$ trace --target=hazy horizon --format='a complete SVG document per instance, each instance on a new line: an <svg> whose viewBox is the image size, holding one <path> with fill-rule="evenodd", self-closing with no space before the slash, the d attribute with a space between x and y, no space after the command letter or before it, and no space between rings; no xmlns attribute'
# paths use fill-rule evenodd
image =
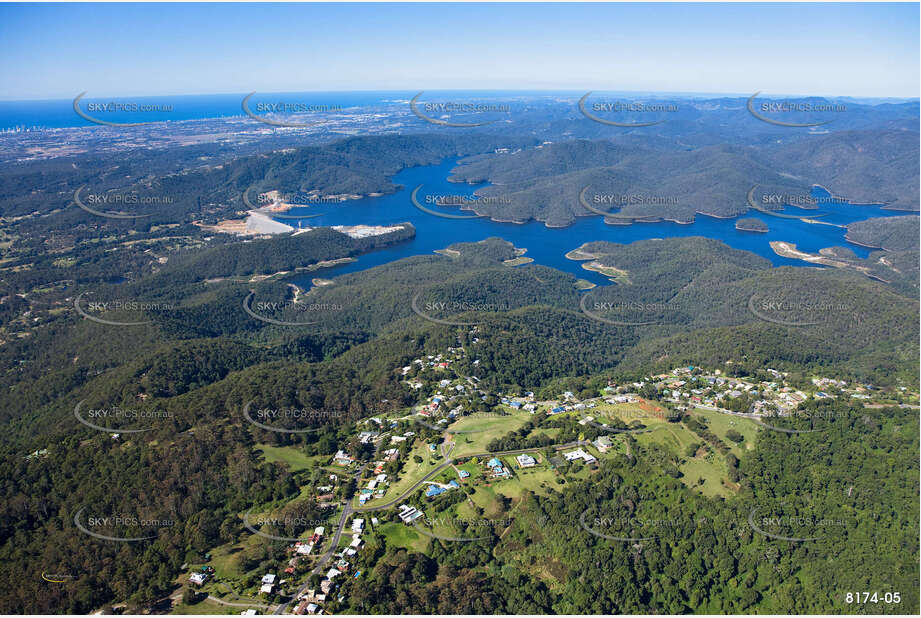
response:
<svg viewBox="0 0 921 618"><path fill-rule="evenodd" d="M426 4L157 4L0 5L0 49L6 60L0 71L0 101L65 100L85 91L91 96L115 97L204 95L255 92L367 92L420 90L556 91L713 94L798 93L784 96L820 96L913 99L921 92L917 3L773 4L750 3L648 4Z"/></svg>

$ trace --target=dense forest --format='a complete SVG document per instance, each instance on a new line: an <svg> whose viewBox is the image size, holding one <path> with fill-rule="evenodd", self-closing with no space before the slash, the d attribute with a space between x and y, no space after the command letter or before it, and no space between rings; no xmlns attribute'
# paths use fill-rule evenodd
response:
<svg viewBox="0 0 921 618"><path fill-rule="evenodd" d="M568 225L579 216L598 216L579 201L630 219L691 221L696 213L739 214L754 181L765 191L804 192L816 181L856 198L855 182L896 208L918 209L906 194L918 186L904 170L917 168L916 144L894 129L873 144L859 114L843 119L862 149L812 164L816 147L845 152L836 134L777 142L771 127L754 127L752 146L727 145L720 136L741 121L729 113L715 126L703 125L701 111L687 104L659 136L542 142L570 135L576 121L540 121L526 138L480 132L357 137L192 166L192 161L221 149L194 149L177 156L131 154L115 167L95 158L0 170L3 258L0 280L0 497L0 609L15 613L88 613L117 601L138 612L174 593L182 565L248 534L241 515L255 507L286 509L312 519L331 518L330 510L300 499L305 478L257 455L259 446L289 446L308 456L333 454L346 440L367 461L371 450L353 444L355 421L421 403L399 368L455 345L467 351L454 368L492 391L556 396L565 389L594 398L610 379L623 382L686 365L724 368L726 374L765 377L766 368L787 372L799 385L815 374L866 384L893 396L918 389L917 216L874 219L849 226L849 239L882 249L863 261L839 247L835 255L866 270L775 267L761 257L706 238L587 243L579 248L612 283L584 291L575 276L536 264L509 266L518 250L500 238L446 245L445 250L307 284L291 281L322 262L352 258L412 238L412 224L380 236L356 239L330 228L252 241L210 233L198 225L241 215L244 191L353 196L397 191L391 177L401 169L463 156L453 180L496 182L484 195L512 195L512 205L483 207L498 218ZM918 610L918 410L866 407L844 399L803 404L824 421L820 431L800 434L761 432L754 448L735 458L728 443L698 419L669 408L668 421L728 460L733 496L708 499L686 486L672 454L626 437L630 449L598 466L566 465L556 486L511 503L498 497L495 515L513 523L474 543L433 542L425 552L390 546L381 537L357 557L362 579L348 579L335 613L852 613ZM559 441L593 440L605 432L572 419L541 416L489 442L487 450L546 449ZM74 191L90 182L96 193L130 192L172 198L134 220L97 218L73 204ZM751 512L846 522L815 544L784 543L749 527ZM670 523L650 540L627 543L592 534L583 524L612 515ZM305 408L321 414L278 425L311 433L280 433L246 421L247 406ZM901 591L901 607L848 607L845 591ZM246 551L246 565L269 567L285 556L283 543ZM595 196L680 196L677 202L613 205ZM677 148L664 136L684 131L695 149ZM80 525L103 536L143 538L117 544L82 534ZM647 536L626 525L600 531L609 536ZM42 572L67 574L66 584L49 588ZM88 523L112 515L127 517L122 525ZM582 124L579 135L598 137L603 128ZM420 437L433 440L437 432L413 426Z"/></svg>
<svg viewBox="0 0 921 618"><path fill-rule="evenodd" d="M0 396L7 419L0 465L3 486L2 543L4 607L17 611L89 611L114 598L141 606L169 593L172 579L190 552L203 552L242 533L240 515L252 506L292 498L300 489L285 469L254 457L253 444L300 445L309 452L332 452L338 429L358 418L414 404L415 396L394 371L415 357L460 343L473 352L457 369L498 389L541 389L575 375L586 379L688 363L714 365L736 359L742 368L813 371L917 388L917 303L851 272L772 268L764 259L700 238L582 247L624 272L625 282L591 291L605 317L618 301L640 301L661 322L640 327L612 325L584 313L573 277L542 266L505 266L515 248L500 239L454 245L448 255L419 256L345 276L307 293L308 302L338 308L311 328L291 328L254 319L242 309L250 288L230 281L203 285L192 274L230 276L256 268L255 255L278 255L271 268L307 263L337 251L355 251L335 233L324 231L284 240L285 251L257 244L233 259L221 248L178 259L161 272L111 286L175 301L177 306L139 327L106 327L71 312L36 330L32 338L3 346L6 388ZM381 547L364 559L372 576L350 594L349 611L444 611L450 606L472 612L823 611L839 608L836 587L900 589L907 603L918 604L908 585L916 571L913 511L912 453L917 453L917 414L895 408L867 411L847 426L834 425L823 437L763 434L756 451L741 459L742 494L726 504L687 493L662 457L637 455L605 466L588 484L522 502L512 532L474 548L448 544L427 557ZM845 483L857 489L848 512L860 522L839 541L819 549L778 546L744 528L746 510L785 492L838 510ZM631 548L582 534L580 512L630 502L639 512L679 518L681 534ZM833 300L844 294L846 310L808 327L768 320L749 310L754 294L816 294ZM116 545L88 539L74 530L73 518L121 512L165 523L154 530L131 527L114 535L156 536L156 540ZM265 431L244 421L246 404L321 409L325 414L309 421L322 432L301 436ZM85 410L117 407L139 411L136 418L106 420L111 431L145 429L117 440L80 424L74 412L79 403ZM17 574L47 570L74 574L74 581L49 595ZM293 305L284 280L253 284L259 298ZM819 585L822 595L807 593L831 573L823 564L844 559L849 580ZM413 296L436 317L478 324L476 328L441 325L413 312ZM595 437L599 431L556 420L562 438ZM544 446L507 435L490 448ZM699 518L737 524L719 529L694 527ZM703 427L687 426L722 451ZM437 303L459 302L460 309L438 312ZM548 563L552 577L534 571L535 563Z"/></svg>
<svg viewBox="0 0 921 618"><path fill-rule="evenodd" d="M634 454L606 462L584 479L544 496L528 492L514 510L495 517L509 517L509 531L471 543L436 541L425 555L379 543L357 563L367 577L344 584L345 611L352 613L425 613L450 611L448 602L465 612L601 614L644 613L910 613L918 607L917 477L918 413L894 408L870 412L842 402L819 432L794 435L768 432L761 435L756 450L740 461L740 494L727 501L695 495L666 471L668 464L655 449L633 445ZM754 529L748 521L752 511L787 517L804 525L770 530L822 536L818 541L797 543L775 540ZM855 589L902 593L901 605L849 606L844 594ZM608 536L637 537L635 541L609 540L585 528Z"/></svg>

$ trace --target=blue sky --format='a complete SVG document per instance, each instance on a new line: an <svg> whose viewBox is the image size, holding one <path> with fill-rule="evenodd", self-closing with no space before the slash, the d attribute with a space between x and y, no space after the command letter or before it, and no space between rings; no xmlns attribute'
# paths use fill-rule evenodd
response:
<svg viewBox="0 0 921 618"><path fill-rule="evenodd" d="M0 100L70 98L85 90L96 96L119 96L327 90L542 89L751 93L915 97L919 96L919 4L864 4L312 4L134 4L0 5Z"/></svg>

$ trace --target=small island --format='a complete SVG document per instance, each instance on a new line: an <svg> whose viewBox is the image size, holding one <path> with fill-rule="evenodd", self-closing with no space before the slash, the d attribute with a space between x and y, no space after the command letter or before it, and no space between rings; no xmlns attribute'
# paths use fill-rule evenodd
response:
<svg viewBox="0 0 921 618"><path fill-rule="evenodd" d="M752 232L765 233L769 231L768 225L759 219L753 218L742 218L737 221L735 226L736 230Z"/></svg>

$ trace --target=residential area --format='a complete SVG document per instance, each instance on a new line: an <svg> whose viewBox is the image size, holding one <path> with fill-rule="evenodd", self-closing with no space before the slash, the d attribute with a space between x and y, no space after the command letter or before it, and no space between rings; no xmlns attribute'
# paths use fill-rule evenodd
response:
<svg viewBox="0 0 921 618"><path fill-rule="evenodd" d="M623 383L610 380L592 396L566 390L553 397L532 392L493 392L474 375L462 375L459 368L479 365L459 343L439 353L420 357L393 371L416 396L415 406L365 418L342 430L329 455L306 455L296 446L257 445L264 458L288 467L304 483L294 503L323 518L298 520L294 536L277 533L286 526L267 515L282 512L291 505L272 505L250 530L256 532L215 550L200 564L189 564L182 602L174 605L174 612L325 614L337 613L346 597L349 580L360 586L363 552L373 556L382 543L424 553L435 543L468 542L506 535L514 526L517 507L528 493L545 494L596 473L605 460L632 456L637 447L655 443L671 452L675 463L665 471L702 495L727 497L738 490L738 458L754 445L758 433L784 417L796 417L801 406L809 399L847 398L868 406L897 403L916 405L918 395L904 390L884 394L869 384L854 384L821 375L798 380L781 371L767 368L760 377L737 376L731 362L720 368L682 367Z"/></svg>

